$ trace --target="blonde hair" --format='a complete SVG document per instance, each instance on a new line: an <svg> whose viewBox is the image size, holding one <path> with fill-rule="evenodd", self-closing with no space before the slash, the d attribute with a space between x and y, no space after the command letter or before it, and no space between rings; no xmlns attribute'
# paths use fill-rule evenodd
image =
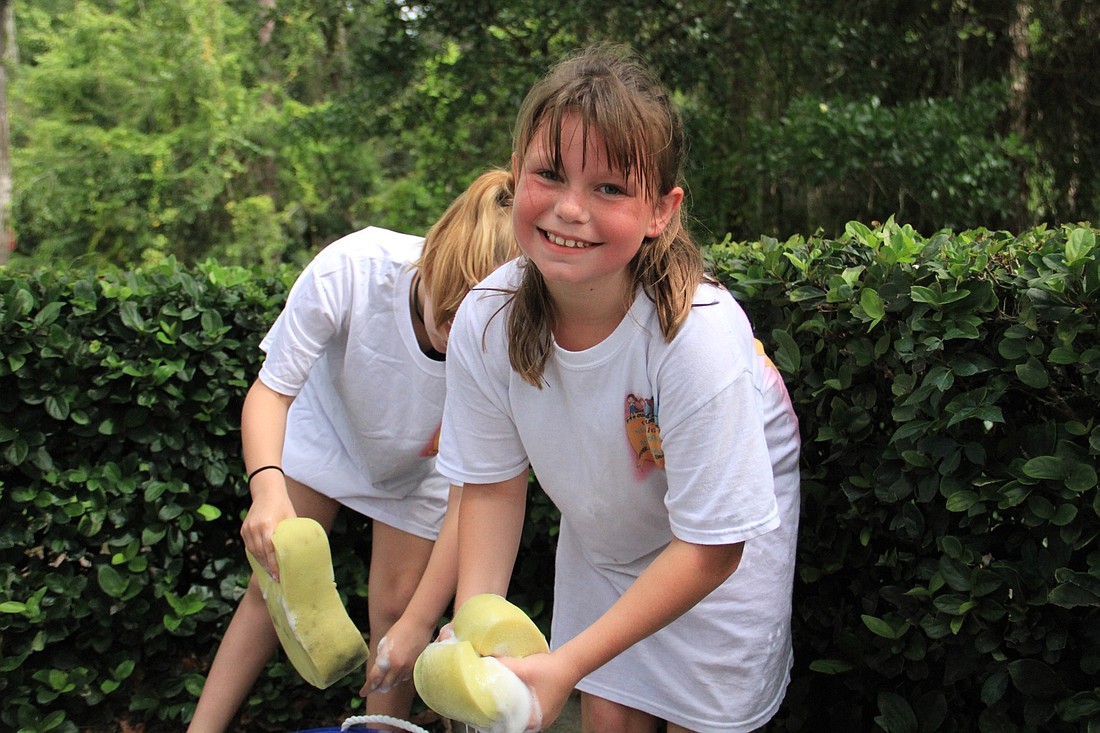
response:
<svg viewBox="0 0 1100 733"><path fill-rule="evenodd" d="M546 136L555 170L562 166L561 142L563 119L568 115L579 116L584 141L594 132L603 140L606 160L614 167L637 179L649 201L656 205L659 199L681 183L686 144L682 121L667 92L655 75L624 46L598 44L562 61L532 87L519 110L512 149L519 160L537 136ZM689 313L697 285L705 279L702 253L689 234L680 208L660 236L646 239L629 266L633 286L627 296L631 298L639 286L655 304L663 337L671 342ZM541 389L543 371L552 349L553 306L544 279L533 262L526 261L521 284L514 295L508 323L510 365L528 382Z"/></svg>
<svg viewBox="0 0 1100 733"><path fill-rule="evenodd" d="M452 203L427 233L420 259L416 264L426 285L430 290L436 322L442 324L453 318L462 300L470 289L503 263L517 256L519 252L511 222L514 182L510 170L492 169L482 174Z"/></svg>

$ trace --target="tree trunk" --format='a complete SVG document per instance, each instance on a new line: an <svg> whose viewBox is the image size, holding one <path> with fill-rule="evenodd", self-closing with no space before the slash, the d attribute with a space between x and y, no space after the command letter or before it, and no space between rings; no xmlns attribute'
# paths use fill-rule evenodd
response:
<svg viewBox="0 0 1100 733"><path fill-rule="evenodd" d="M276 0L258 0L259 6L264 10L268 17L260 29L259 35L260 45L265 47L270 42L275 26L274 12L276 7Z"/></svg>
<svg viewBox="0 0 1100 733"><path fill-rule="evenodd" d="M1016 0L1015 5L1015 14L1009 25L1009 34L1013 47L1013 52L1009 66L1011 85L1010 111L1011 115L1010 128L1012 133L1025 143L1030 137L1028 118L1028 99L1030 92L1030 81L1028 64L1030 53L1029 25L1031 8L1028 0ZM1021 161L1020 168L1018 209L1013 217L1016 231L1021 231L1034 222L1029 222L1029 167L1026 162Z"/></svg>
<svg viewBox="0 0 1100 733"><path fill-rule="evenodd" d="M3 27L0 31L0 265L8 262L15 243L15 239L10 220L13 187L8 112L7 81L8 70L14 66L15 53L14 16L11 0L0 0L0 17Z"/></svg>

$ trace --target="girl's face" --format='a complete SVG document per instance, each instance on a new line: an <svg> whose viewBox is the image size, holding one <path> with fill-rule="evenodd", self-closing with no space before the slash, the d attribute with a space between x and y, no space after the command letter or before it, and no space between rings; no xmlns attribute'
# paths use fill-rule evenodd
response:
<svg viewBox="0 0 1100 733"><path fill-rule="evenodd" d="M582 141L582 127L579 115L568 115L564 118L561 140L561 170L555 170L548 135L543 131L535 135L526 151L513 155L513 170L516 182L513 211L513 223L520 248L536 265L548 284L579 285L588 291L602 286L624 288L628 285L627 266L641 246L644 238L658 236L672 219L682 201L683 191L678 186L655 202L648 199L638 179L610 167L604 154L604 139L593 129L588 130L587 149Z"/></svg>

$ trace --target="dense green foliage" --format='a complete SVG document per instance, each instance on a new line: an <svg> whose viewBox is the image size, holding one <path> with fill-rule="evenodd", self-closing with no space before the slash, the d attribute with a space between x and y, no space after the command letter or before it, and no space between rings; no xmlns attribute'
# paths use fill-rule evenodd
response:
<svg viewBox="0 0 1100 733"><path fill-rule="evenodd" d="M238 532L248 502L240 454L239 413L245 392L260 367L258 342L278 312L296 272L288 266L275 276L209 263L188 271L171 260L135 271L0 270L0 438L0 729L32 731L108 730L117 719L128 717L179 724L197 699L208 662L249 574ZM356 685L319 692L302 682L284 659L273 663L251 696L243 718L279 731L360 711ZM359 624L365 629L370 524L358 516L340 517L335 531L343 538L332 548L338 584ZM543 590L552 576L552 533L556 518L543 497L533 500L532 513L541 520L527 528L524 544L532 550L517 570L516 592L535 614L545 615Z"/></svg>
<svg viewBox="0 0 1100 733"><path fill-rule="evenodd" d="M76 731L75 724L102 725L130 707L135 714L178 719L203 680L197 658L231 608L230 597L243 572L231 542L239 520L239 403L257 368L257 341L283 290L270 280L253 280L246 272L211 268L191 274L170 263L139 273L4 272L0 310L0 383L7 398L0 405L0 503L4 519L0 536L2 679L0 722L8 729Z"/></svg>
<svg viewBox="0 0 1100 733"><path fill-rule="evenodd" d="M720 276L746 305L790 388L803 433L803 509L798 558L794 625L798 666L785 706L790 717L814 730L957 731L1094 731L1100 716L1100 502L1096 469L1100 448L1100 271L1095 230L1087 228L1037 229L1017 237L981 230L925 237L892 222L875 229L851 222L841 238L720 245L711 250Z"/></svg>
<svg viewBox="0 0 1100 733"><path fill-rule="evenodd" d="M772 730L997 731L1087 731L1100 714L1100 497L1095 470L1100 449L1100 340L1096 305L1100 282L1095 230L1086 227L1040 228L1018 235L980 230L924 236L891 222L872 228L851 222L842 236L720 243L709 248L714 271L741 299L789 386L803 428L804 497L795 593L796 667L788 697ZM244 392L258 368L258 340L278 310L294 272L288 266L275 275L209 263L192 269L169 261L134 271L0 268L0 523L0 728L31 731L107 731L116 720L144 721L149 731L178 729L193 704L218 638L247 579L238 532L245 505L237 419ZM269 666L242 714L253 730L309 728L358 712L358 678L316 692L279 659ZM548 621L556 513L536 489L510 594L545 625ZM338 583L354 618L364 622L369 524L345 518L333 544Z"/></svg>
<svg viewBox="0 0 1100 733"><path fill-rule="evenodd" d="M153 3L131 0L14 0L19 63L11 70L10 105L15 182L14 219L20 257L142 262L173 255L189 264L213 255L226 264L301 260L308 251L369 223L421 233L479 171L508 164L512 121L526 88L561 54L596 40L629 42L665 78L683 109L692 146L687 176L691 214L710 238L752 239L818 231L834 237L848 220L884 221L894 213L920 229L1007 228L1100 219L1100 76L1092 70L1100 48L1100 5L1084 0L1037 3L1024 0L937 0L925 3L884 3L867 0L630 0L613 4L543 0L412 2L397 0L275 0L270 10L256 0L185 0Z"/></svg>

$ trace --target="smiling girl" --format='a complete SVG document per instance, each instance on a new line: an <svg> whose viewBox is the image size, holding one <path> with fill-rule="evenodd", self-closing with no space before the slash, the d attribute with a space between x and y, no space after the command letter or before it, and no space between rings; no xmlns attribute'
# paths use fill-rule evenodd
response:
<svg viewBox="0 0 1100 733"><path fill-rule="evenodd" d="M499 269L462 302L451 333L439 470L463 488L456 605L478 592L505 594L521 535L529 466L561 512L550 654L503 661L533 689L546 726L556 718L573 687L581 690L583 730L654 732L666 721L669 731L752 731L771 719L783 698L791 664L790 611L798 505L798 426L782 381L755 342L748 319L729 293L705 277L702 256L682 223L683 127L668 95L651 73L620 48L597 47L563 62L531 90L520 112L515 133L513 226L524 257Z"/></svg>

